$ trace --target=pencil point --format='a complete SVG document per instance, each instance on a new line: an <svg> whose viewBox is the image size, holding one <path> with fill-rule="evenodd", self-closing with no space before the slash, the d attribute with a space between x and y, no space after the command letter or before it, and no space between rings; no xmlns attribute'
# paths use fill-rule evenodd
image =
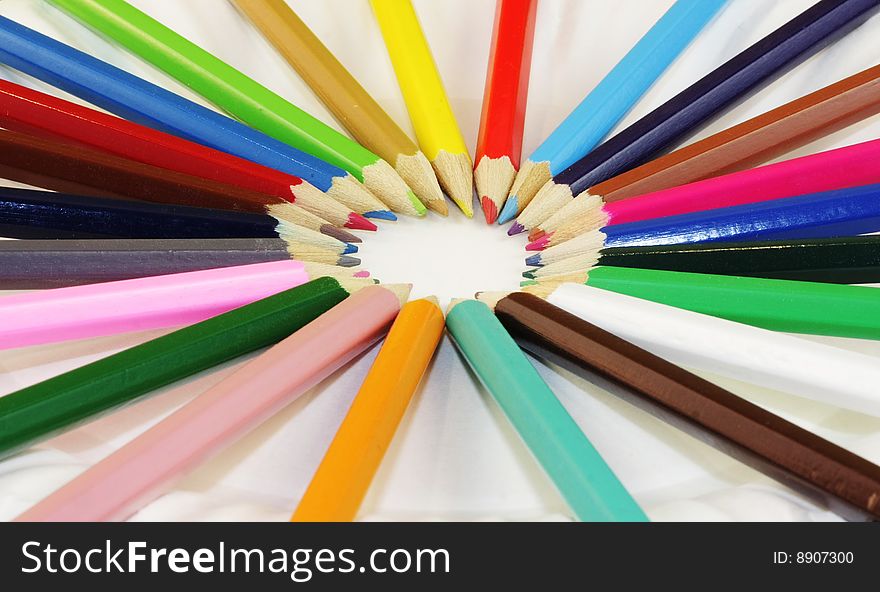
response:
<svg viewBox="0 0 880 592"><path fill-rule="evenodd" d="M379 228L363 216L354 212L352 212L348 217L348 221L346 224L347 228L370 231L375 231Z"/></svg>
<svg viewBox="0 0 880 592"><path fill-rule="evenodd" d="M497 217L497 208L494 202L488 197L485 196L481 198L481 204L487 224L492 224L496 221Z"/></svg>
<svg viewBox="0 0 880 592"><path fill-rule="evenodd" d="M380 287L390 291L397 297L401 307L407 302L413 286L412 284L382 284Z"/></svg>
<svg viewBox="0 0 880 592"><path fill-rule="evenodd" d="M358 258L342 255L338 260L336 264L342 267L355 267L361 265L361 260Z"/></svg>
<svg viewBox="0 0 880 592"><path fill-rule="evenodd" d="M508 229L507 233L510 237L521 233L526 229L517 222L514 222L512 226Z"/></svg>
<svg viewBox="0 0 880 592"><path fill-rule="evenodd" d="M438 297L433 295L428 295L430 296L423 297L422 300L426 300L426 301L430 302L439 308L439 301Z"/></svg>
<svg viewBox="0 0 880 592"><path fill-rule="evenodd" d="M353 277L361 279L369 278L371 274L370 273L369 271L365 270L360 270L353 274Z"/></svg>
<svg viewBox="0 0 880 592"><path fill-rule="evenodd" d="M473 299L469 298L455 298L450 301L445 312L446 316L448 316L456 306L464 302L473 301Z"/></svg>
<svg viewBox="0 0 880 592"><path fill-rule="evenodd" d="M355 245L349 244L347 243L345 248L342 254L347 255L358 252L358 247Z"/></svg>
<svg viewBox="0 0 880 592"><path fill-rule="evenodd" d="M364 217L389 221L397 221L397 216L392 212L388 210L377 210L375 211L365 212L363 215Z"/></svg>
<svg viewBox="0 0 880 592"><path fill-rule="evenodd" d="M473 218L473 170L469 155L465 153L450 153L441 149L432 163L441 185L446 193L468 218Z"/></svg>
<svg viewBox="0 0 880 592"><path fill-rule="evenodd" d="M410 189L395 169L384 160L380 159L363 168L363 186L375 196L390 210L397 213L419 217L424 216L427 210L417 196ZM377 208L363 208L367 210L372 210Z"/></svg>
<svg viewBox="0 0 880 592"><path fill-rule="evenodd" d="M330 224L323 224L320 228L321 233L346 243L361 243L362 239L359 237L342 229L336 227Z"/></svg>
<svg viewBox="0 0 880 592"><path fill-rule="evenodd" d="M509 196L502 209L498 217L497 222L499 225L504 224L514 219L518 213L518 199L516 195Z"/></svg>
<svg viewBox="0 0 880 592"><path fill-rule="evenodd" d="M539 254L528 256L525 260L526 265L532 266L536 267L541 266L541 255Z"/></svg>
<svg viewBox="0 0 880 592"><path fill-rule="evenodd" d="M522 277L523 277L530 280L535 279L535 272L530 270L531 271L526 271L522 273Z"/></svg>
<svg viewBox="0 0 880 592"><path fill-rule="evenodd" d="M527 244L526 249L528 251L541 251L547 248L547 246L551 238L550 236L545 236Z"/></svg>
<svg viewBox="0 0 880 592"><path fill-rule="evenodd" d="M528 238L529 242L533 242L540 238L546 234L541 228L536 228L529 231Z"/></svg>
<svg viewBox="0 0 880 592"><path fill-rule="evenodd" d="M482 291L475 294L475 298L479 301L484 303L493 310L499 301L508 296L512 292L506 291Z"/></svg>
<svg viewBox="0 0 880 592"><path fill-rule="evenodd" d="M407 191L407 195L412 205L415 210L418 217L423 217L427 214L427 209L425 205L421 202L413 191L408 189Z"/></svg>

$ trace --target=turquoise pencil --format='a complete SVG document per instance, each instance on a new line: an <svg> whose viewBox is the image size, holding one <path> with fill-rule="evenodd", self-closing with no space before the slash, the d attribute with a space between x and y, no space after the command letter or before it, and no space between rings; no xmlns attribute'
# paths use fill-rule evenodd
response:
<svg viewBox="0 0 880 592"><path fill-rule="evenodd" d="M499 405L579 520L587 522L629 521L648 521L647 517L589 441L486 304L475 300L454 301L447 314L446 325L455 343L481 381Z"/></svg>
<svg viewBox="0 0 880 592"><path fill-rule="evenodd" d="M724 6L728 0L677 0L674 4L534 152L521 166L498 220L499 224L506 223L519 215L545 183L593 150L627 114L656 81Z"/></svg>

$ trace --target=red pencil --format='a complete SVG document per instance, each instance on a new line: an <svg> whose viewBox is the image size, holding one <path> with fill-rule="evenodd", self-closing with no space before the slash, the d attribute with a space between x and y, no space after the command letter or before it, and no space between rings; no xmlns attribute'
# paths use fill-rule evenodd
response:
<svg viewBox="0 0 880 592"><path fill-rule="evenodd" d="M494 223L511 186L519 166L529 82L532 49L538 0L497 0L492 45L486 81L475 163L475 183L487 223Z"/></svg>
<svg viewBox="0 0 880 592"><path fill-rule="evenodd" d="M153 166L272 196L283 202L293 202L305 210L328 221L333 225L364 230L376 230L373 223L327 196L298 177L192 142L30 89L11 82L0 80L0 127L47 138L59 139Z"/></svg>

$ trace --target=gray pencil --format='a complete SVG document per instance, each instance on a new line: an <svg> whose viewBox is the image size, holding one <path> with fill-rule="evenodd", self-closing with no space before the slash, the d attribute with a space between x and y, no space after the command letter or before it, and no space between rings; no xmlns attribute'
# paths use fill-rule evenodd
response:
<svg viewBox="0 0 880 592"><path fill-rule="evenodd" d="M355 270L343 271L340 267L350 268L361 264L358 258L327 252L295 253L286 240L270 238L247 239L100 239L78 240L0 240L0 290L19 290L53 288L215 268L291 259L316 261L315 267L325 270L330 275L354 275Z"/></svg>

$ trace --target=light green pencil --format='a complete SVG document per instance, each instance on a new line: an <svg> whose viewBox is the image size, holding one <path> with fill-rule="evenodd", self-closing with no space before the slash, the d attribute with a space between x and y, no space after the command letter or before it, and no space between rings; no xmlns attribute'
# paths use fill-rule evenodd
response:
<svg viewBox="0 0 880 592"><path fill-rule="evenodd" d="M475 300L454 301L447 314L447 327L455 343L481 381L499 405L579 520L589 522L624 521L633 522L649 520L645 514L618 479L486 304Z"/></svg>
<svg viewBox="0 0 880 592"><path fill-rule="evenodd" d="M376 155L344 135L330 127L123 0L49 0L82 22L162 70L234 117L275 138L348 171L371 192L395 212L422 217L427 209L406 185L394 168Z"/></svg>

